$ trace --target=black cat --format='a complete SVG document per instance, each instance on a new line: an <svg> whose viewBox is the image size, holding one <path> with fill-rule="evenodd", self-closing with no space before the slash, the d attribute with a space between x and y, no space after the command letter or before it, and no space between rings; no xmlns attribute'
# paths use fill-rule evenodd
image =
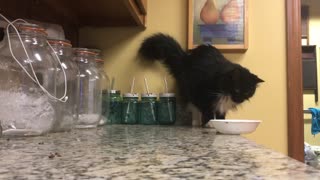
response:
<svg viewBox="0 0 320 180"><path fill-rule="evenodd" d="M237 105L247 100L254 95L258 83L265 82L250 72L248 69L227 60L218 49L210 45L201 45L187 52L183 51L183 50L176 40L169 36L160 33L152 36L144 40L139 50L139 54L146 60L161 60L167 67L176 80L180 94L185 101L193 104L203 113L202 125L205 125L209 120L214 118L219 119L225 119L225 116L228 110L236 108Z"/></svg>

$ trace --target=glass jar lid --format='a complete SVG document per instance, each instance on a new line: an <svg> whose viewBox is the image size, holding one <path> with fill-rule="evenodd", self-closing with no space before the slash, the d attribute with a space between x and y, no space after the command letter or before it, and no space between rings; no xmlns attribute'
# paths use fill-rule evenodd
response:
<svg viewBox="0 0 320 180"><path fill-rule="evenodd" d="M21 35L36 34L40 35L39 34L46 36L47 36L47 34L44 28L36 24L26 23L17 23L15 26L19 32L20 34ZM13 30L13 28L10 28L10 35L16 35L16 31Z"/></svg>
<svg viewBox="0 0 320 180"><path fill-rule="evenodd" d="M138 93L125 93L124 92L123 97L129 97L138 98Z"/></svg>
<svg viewBox="0 0 320 180"><path fill-rule="evenodd" d="M101 52L101 50L99 49L88 49L92 52L95 53L96 56L100 56Z"/></svg>
<svg viewBox="0 0 320 180"><path fill-rule="evenodd" d="M141 97L146 98L150 98L148 97L152 98L156 98L157 96L157 94L153 93L143 93L142 92Z"/></svg>
<svg viewBox="0 0 320 180"><path fill-rule="evenodd" d="M49 41L50 45L53 45L65 47L72 47L72 45L70 41L68 40L53 39L48 39L48 43Z"/></svg>
<svg viewBox="0 0 320 180"><path fill-rule="evenodd" d="M95 58L96 54L95 53L90 51L90 49L86 48L73 48L73 51L77 62L78 61L84 63L95 62Z"/></svg>
<svg viewBox="0 0 320 180"><path fill-rule="evenodd" d="M175 93L161 93L160 92L159 97L175 97Z"/></svg>
<svg viewBox="0 0 320 180"><path fill-rule="evenodd" d="M94 56L96 56L96 53L91 51L91 49L85 48L73 48L73 49L76 55L77 54L84 54Z"/></svg>
<svg viewBox="0 0 320 180"><path fill-rule="evenodd" d="M110 90L111 95L112 94L116 94L119 93L120 95L120 90Z"/></svg>
<svg viewBox="0 0 320 180"><path fill-rule="evenodd" d="M97 56L95 60L96 62L101 64L105 62L104 61L101 56Z"/></svg>

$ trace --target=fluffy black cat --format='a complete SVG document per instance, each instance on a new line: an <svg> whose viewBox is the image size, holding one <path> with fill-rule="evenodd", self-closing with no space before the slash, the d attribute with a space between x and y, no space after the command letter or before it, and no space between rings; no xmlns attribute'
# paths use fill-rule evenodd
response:
<svg viewBox="0 0 320 180"><path fill-rule="evenodd" d="M214 118L219 119L225 119L225 116L228 110L236 108L237 105L247 100L254 95L257 85L264 81L252 73L247 69L237 64L231 62L226 59L218 49L210 45L201 45L187 52L183 51L183 50L176 40L169 36L159 33L145 39L142 44L139 50L139 53L144 59L152 61L157 60L161 60L167 67L176 80L179 92L182 97L186 102L190 102L194 105L201 111L203 116L202 121L202 125L205 125L209 120Z"/></svg>

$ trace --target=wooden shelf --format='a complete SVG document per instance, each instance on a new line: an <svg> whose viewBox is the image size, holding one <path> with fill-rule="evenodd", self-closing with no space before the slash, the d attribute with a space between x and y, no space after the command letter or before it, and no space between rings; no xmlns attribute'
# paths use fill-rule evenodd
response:
<svg viewBox="0 0 320 180"><path fill-rule="evenodd" d="M0 8L0 12L7 17L11 19L22 18L31 19L45 22L58 24L62 25L66 33L66 37L74 42L77 41L77 32L78 28L86 26L104 27L125 26L132 26L145 28L146 16L146 0L68 0L9 0L0 0L1 7Z"/></svg>

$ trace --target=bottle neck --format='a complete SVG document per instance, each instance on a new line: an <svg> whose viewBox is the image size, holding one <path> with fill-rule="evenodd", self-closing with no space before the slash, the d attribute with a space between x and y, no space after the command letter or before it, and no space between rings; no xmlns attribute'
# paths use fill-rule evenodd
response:
<svg viewBox="0 0 320 180"><path fill-rule="evenodd" d="M83 53L76 53L75 56L75 60L80 63L90 64L89 65L91 66L95 66L96 68L95 57L95 56L89 54Z"/></svg>
<svg viewBox="0 0 320 180"><path fill-rule="evenodd" d="M123 100L130 101L138 101L138 97L123 97Z"/></svg>
<svg viewBox="0 0 320 180"><path fill-rule="evenodd" d="M67 57L71 57L72 55L72 48L68 47L65 47L57 45L51 45L54 50L57 54L58 56Z"/></svg>
<svg viewBox="0 0 320 180"><path fill-rule="evenodd" d="M156 97L142 97L141 100L146 101L156 101Z"/></svg>
<svg viewBox="0 0 320 180"><path fill-rule="evenodd" d="M159 97L159 100L162 101L176 101L176 98L174 97Z"/></svg>
<svg viewBox="0 0 320 180"><path fill-rule="evenodd" d="M96 63L95 61L90 60L89 62L89 66L97 68Z"/></svg>
<svg viewBox="0 0 320 180"><path fill-rule="evenodd" d="M105 64L96 62L96 65L99 70L100 71L104 71L104 65Z"/></svg>

